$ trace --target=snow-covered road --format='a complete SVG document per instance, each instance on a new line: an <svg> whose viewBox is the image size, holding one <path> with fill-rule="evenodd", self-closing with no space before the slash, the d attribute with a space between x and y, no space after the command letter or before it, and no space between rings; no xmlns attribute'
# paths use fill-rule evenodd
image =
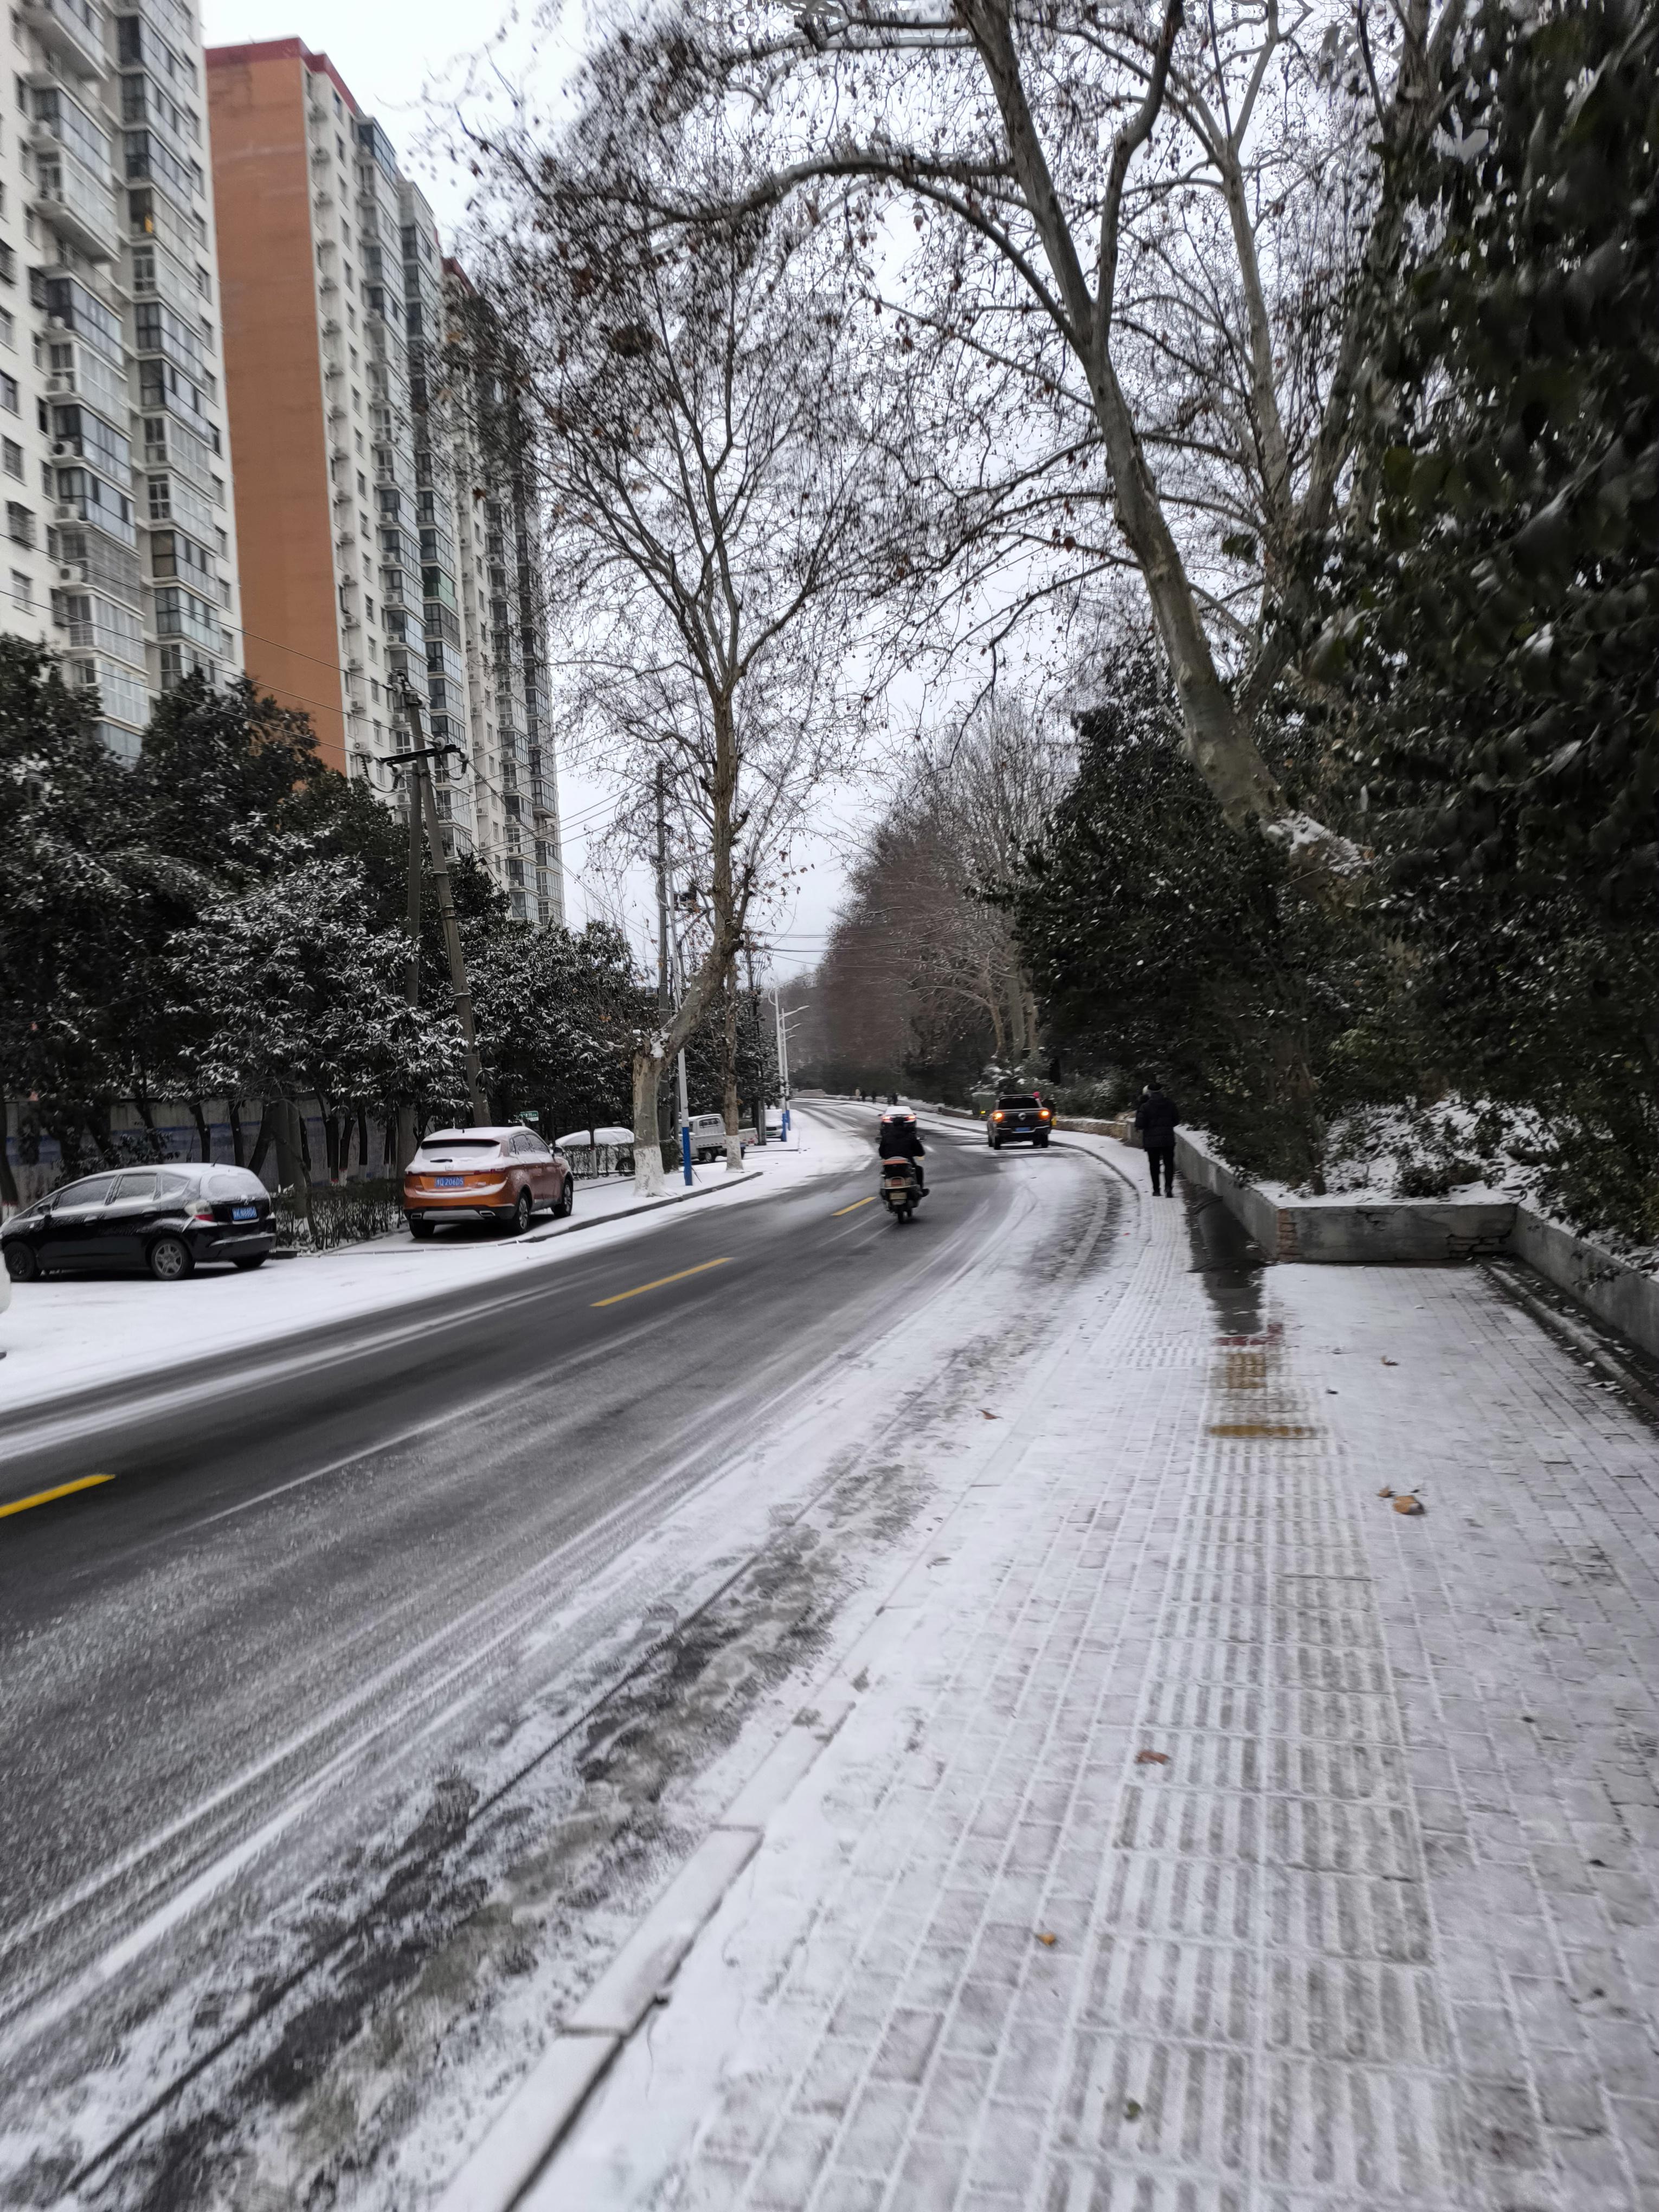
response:
<svg viewBox="0 0 1659 2212"><path fill-rule="evenodd" d="M89 1272L15 1287L10 1308L0 1319L0 1433L9 1416L55 1399L82 1399L89 1389L249 1347L268 1346L317 1327L340 1324L459 1289L512 1284L596 1245L652 1234L664 1218L656 1210L641 1212L630 1178L578 1186L576 1218L556 1225L541 1222L523 1239L504 1239L485 1231L451 1233L419 1246L403 1230L366 1244L266 1266L255 1273L210 1269L182 1283L161 1285L129 1273ZM744 1164L749 1176L729 1188L724 1165L694 1169L697 1195L684 1201L697 1209L746 1204L811 1177L854 1170L868 1159L868 1146L830 1120L808 1112L795 1115L791 1145L750 1149ZM672 1202L681 1196L677 1179L665 1194Z"/></svg>
<svg viewBox="0 0 1659 2212"><path fill-rule="evenodd" d="M100 1431L101 1488L10 1521L0 1582L0 1655L9 1692L0 1721L0 1978L8 2069L0 2114L0 2193L125 2208L292 2204L317 2187L341 2204L409 2207L433 2194L562 2009L576 1998L727 1801L738 1774L787 1729L820 1655L874 1607L891 1552L938 1515L961 1430L999 1379L1032 1358L1077 1282L1111 1262L1121 1185L1084 1160L989 1161L981 1143L943 1138L921 1218L900 1233L870 1203L868 1112L825 1109L820 1164L858 1162L856 1172L810 1172L763 1205L734 1191L521 1260L510 1247L467 1258L506 1277L501 1296L436 1316L410 1341L379 1304L294 1335L280 1374L223 1355L203 1400ZM153 1370L131 1385L141 1409L161 1387Z"/></svg>

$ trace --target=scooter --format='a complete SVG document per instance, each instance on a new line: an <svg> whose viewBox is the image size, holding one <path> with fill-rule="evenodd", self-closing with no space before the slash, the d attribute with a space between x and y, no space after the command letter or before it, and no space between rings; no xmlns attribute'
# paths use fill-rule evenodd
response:
<svg viewBox="0 0 1659 2212"><path fill-rule="evenodd" d="M921 1196L925 1194L915 1162L909 1159L896 1158L881 1162L881 1198L899 1226L909 1221Z"/></svg>

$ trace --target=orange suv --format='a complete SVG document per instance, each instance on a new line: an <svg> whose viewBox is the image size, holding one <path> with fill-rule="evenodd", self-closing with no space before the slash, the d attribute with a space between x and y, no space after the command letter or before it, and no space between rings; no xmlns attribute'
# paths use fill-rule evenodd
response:
<svg viewBox="0 0 1659 2212"><path fill-rule="evenodd" d="M441 1220L489 1219L508 1234L522 1234L538 1209L547 1208L556 1217L569 1216L574 1206L574 1178L569 1162L532 1129L516 1124L507 1127L456 1129L431 1133L422 1140L404 1177L403 1205L411 1234L417 1238L429 1237Z"/></svg>

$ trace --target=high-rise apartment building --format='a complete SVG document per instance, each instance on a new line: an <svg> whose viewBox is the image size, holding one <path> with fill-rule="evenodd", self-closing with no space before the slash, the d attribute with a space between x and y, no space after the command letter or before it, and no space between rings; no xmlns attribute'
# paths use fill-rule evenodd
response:
<svg viewBox="0 0 1659 2212"><path fill-rule="evenodd" d="M0 468L6 540L0 582L3 626L62 651L69 680L99 692L105 740L120 755L135 757L156 694L198 668L216 681L240 663L237 562L199 27L187 0L134 0L106 9L98 0L18 0L10 14L14 91L10 128L0 127Z"/></svg>
<svg viewBox="0 0 1659 2212"><path fill-rule="evenodd" d="M446 343L453 292L465 281L444 263L434 218L378 123L362 112L330 62L296 39L212 50L206 56L225 307L228 404L239 444L238 500L251 527L241 567L249 673L281 701L310 712L325 758L397 805L396 755L408 742L396 705L401 678L422 690L429 733L465 748L467 771L440 772L436 794L452 849L476 852L526 921L562 920L556 780L546 711L544 613L533 559L534 505L527 471L504 465L483 408L508 400L477 392Z"/></svg>

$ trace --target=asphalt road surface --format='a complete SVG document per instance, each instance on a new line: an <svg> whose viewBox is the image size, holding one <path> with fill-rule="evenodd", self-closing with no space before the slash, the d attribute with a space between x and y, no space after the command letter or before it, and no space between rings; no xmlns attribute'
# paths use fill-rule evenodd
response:
<svg viewBox="0 0 1659 2212"><path fill-rule="evenodd" d="M366 2089L331 2139L318 2099L389 2007L463 2008L518 1965L496 1941L505 1884L524 1946L554 1930L578 1988L685 1842L684 1776L720 1753L821 1642L826 1617L918 1506L883 1450L925 1392L936 1402L970 1338L1020 1353L1081 1268L1104 1264L1127 1193L1097 1162L1062 1152L996 1155L967 1131L930 1141L930 1198L902 1230L870 1202L874 1166L727 1208L684 1207L645 1233L537 1271L208 1363L170 1380L90 1391L61 1419L0 1425L0 1498L16 1498L96 1473L115 1480L0 1522L0 2202L167 2207L295 2202L322 2171L343 2203L340 2142L371 2135ZM398 2057L380 2052L374 2127L396 2133ZM871 1112L820 1109L863 1129ZM890 1357L911 1338L913 1371Z"/></svg>

